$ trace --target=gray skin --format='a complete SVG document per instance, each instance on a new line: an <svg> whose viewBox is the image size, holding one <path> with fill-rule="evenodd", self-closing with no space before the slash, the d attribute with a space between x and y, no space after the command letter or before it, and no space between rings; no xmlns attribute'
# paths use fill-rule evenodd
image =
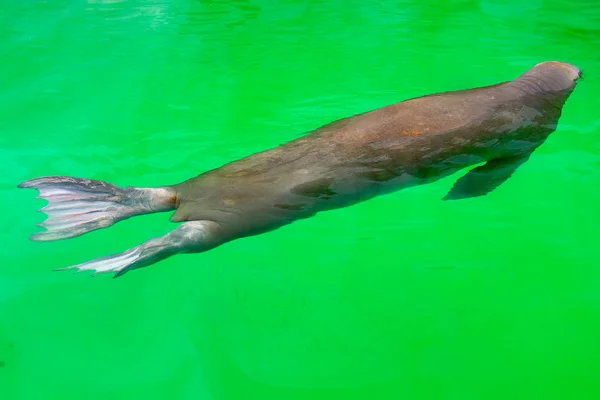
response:
<svg viewBox="0 0 600 400"><path fill-rule="evenodd" d="M546 62L537 65L514 80L492 86L420 97L333 122L289 143L228 164L177 185L155 188L118 188L108 183L63 177L38 178L19 185L40 190L41 196L49 201L49 223L42 224L49 231L36 234L35 240L53 240L77 236L138 214L176 209L171 221L184 223L167 235L151 240L123 253L67 268L115 273L119 276L130 270L149 265L176 253L194 253L206 251L229 241L274 230L299 219L308 218L319 212L344 207L404 188L435 181L470 166L484 162L459 179L444 199L458 199L485 195L504 182L556 128L564 104L581 76L579 69L569 64L558 62ZM57 214L53 207L65 210L76 206L81 210L86 201L95 203L91 212Z"/></svg>

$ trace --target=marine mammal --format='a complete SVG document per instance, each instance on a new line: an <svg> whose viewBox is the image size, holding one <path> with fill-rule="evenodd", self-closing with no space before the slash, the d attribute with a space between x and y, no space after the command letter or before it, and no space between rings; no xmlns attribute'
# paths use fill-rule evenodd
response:
<svg viewBox="0 0 600 400"><path fill-rule="evenodd" d="M513 80L486 87L429 95L408 100L330 123L286 144L224 165L181 183L157 188L121 188L105 182L67 177L43 177L21 183L18 187L38 189L40 197L50 202L42 209L49 217L40 225L48 230L33 235L31 240L44 241L71 238L140 214L176 210L170 221L182 222L179 227L164 236L152 239L124 252L63 269L91 270L97 273L114 272L116 277L136 268L147 266L177 253L196 253L206 251L232 240L273 230L323 211L349 206L376 196L411 186L433 182L468 167L485 162L460 177L446 196L446 200L480 196L490 192L507 180L555 130L564 105L582 74L578 68L566 63L552 61L538 64Z"/></svg>

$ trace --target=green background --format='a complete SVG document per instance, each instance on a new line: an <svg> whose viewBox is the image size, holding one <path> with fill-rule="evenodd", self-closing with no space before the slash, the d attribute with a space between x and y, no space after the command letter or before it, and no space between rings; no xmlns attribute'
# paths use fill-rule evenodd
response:
<svg viewBox="0 0 600 400"><path fill-rule="evenodd" d="M600 4L595 0L426 1L224 0L45 1L3 0L0 5L0 203L2 213L0 283L0 398L5 399L480 399L600 399L600 251L598 229L600 221ZM515 78L536 63L550 60L572 62L586 74L564 109L559 129L509 181L486 197L454 202L441 201L459 174L430 185L408 189L352 207L322 214L267 234L233 242L205 254L178 256L116 280L51 271L126 249L173 229L166 214L139 217L76 239L36 244L27 239L44 216L34 211L44 205L33 192L15 189L20 181L46 175L67 175L108 181L120 186L154 186L176 183L243 156L278 145L330 121L423 94L481 86Z"/></svg>

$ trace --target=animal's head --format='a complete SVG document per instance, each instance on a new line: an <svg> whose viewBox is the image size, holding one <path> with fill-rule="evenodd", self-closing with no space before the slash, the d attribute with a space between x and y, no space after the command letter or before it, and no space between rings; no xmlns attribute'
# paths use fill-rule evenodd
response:
<svg viewBox="0 0 600 400"><path fill-rule="evenodd" d="M537 64L514 81L515 86L522 90L532 94L553 94L567 96L574 90L578 80L583 77L580 69L570 64L556 61L550 61Z"/></svg>

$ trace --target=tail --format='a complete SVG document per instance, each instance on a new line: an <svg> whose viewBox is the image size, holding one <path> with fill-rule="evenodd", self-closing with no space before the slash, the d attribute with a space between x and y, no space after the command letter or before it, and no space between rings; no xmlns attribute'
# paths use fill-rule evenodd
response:
<svg viewBox="0 0 600 400"><path fill-rule="evenodd" d="M39 190L39 197L50 202L39 211L46 213L49 217L39 225L47 230L30 236L33 241L48 241L64 239L79 236L94 230L108 227L117 222L136 215L172 210L176 208L176 192L172 187L152 188L121 188L105 182L67 177L44 177L27 181L18 185L19 188L29 188Z"/></svg>

